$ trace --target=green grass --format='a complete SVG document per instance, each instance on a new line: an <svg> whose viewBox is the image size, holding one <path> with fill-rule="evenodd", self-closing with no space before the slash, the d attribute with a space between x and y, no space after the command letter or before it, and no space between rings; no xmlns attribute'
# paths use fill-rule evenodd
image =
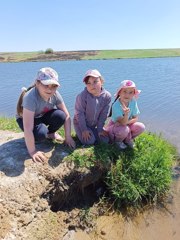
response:
<svg viewBox="0 0 180 240"><path fill-rule="evenodd" d="M7 130L17 132L21 132L21 131L18 126L16 122L16 120L17 119L13 118L0 117L0 130Z"/></svg>
<svg viewBox="0 0 180 240"><path fill-rule="evenodd" d="M175 162L176 156L176 149L164 139L160 136L150 133L144 133L136 139L136 147L132 150L128 150L128 149L120 154L115 164L111 168L108 174L107 179L107 184L113 198L118 206L123 204L128 205L128 204L135 205L140 203L145 200L148 201L154 201L160 197L166 194L170 187L172 180L172 167Z"/></svg>
<svg viewBox="0 0 180 240"><path fill-rule="evenodd" d="M154 135L156 134L145 132L136 139L134 150L129 148L123 151L118 149L115 145L102 144L83 148L79 147L68 156L67 159L75 162L78 167L82 167L91 168L99 166L99 168L104 168L108 169L105 183L106 181L110 199L112 199L117 207L124 205L139 206L144 200L147 202L153 202L167 193L170 187L172 180L172 167L175 162L177 155L176 149L173 146L160 136Z"/></svg>
<svg viewBox="0 0 180 240"><path fill-rule="evenodd" d="M175 57L180 56L180 49L135 49L133 50L106 50L98 51L98 54L94 56L88 56L83 59L110 59L129 58L143 58L162 57Z"/></svg>

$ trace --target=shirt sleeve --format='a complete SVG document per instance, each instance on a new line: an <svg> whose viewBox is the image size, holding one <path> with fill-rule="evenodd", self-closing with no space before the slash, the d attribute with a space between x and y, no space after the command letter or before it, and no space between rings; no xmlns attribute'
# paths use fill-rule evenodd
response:
<svg viewBox="0 0 180 240"><path fill-rule="evenodd" d="M56 99L56 106L57 106L62 103L64 102L64 101L61 95L57 90L55 95Z"/></svg>
<svg viewBox="0 0 180 240"><path fill-rule="evenodd" d="M134 100L133 102L132 113L132 117L135 116L139 115L140 113L138 106L137 101Z"/></svg>
<svg viewBox="0 0 180 240"><path fill-rule="evenodd" d="M34 94L31 93L33 92L26 92L28 93L24 95L22 103L23 108L24 108L30 111L35 112L36 110L36 99L34 98Z"/></svg>

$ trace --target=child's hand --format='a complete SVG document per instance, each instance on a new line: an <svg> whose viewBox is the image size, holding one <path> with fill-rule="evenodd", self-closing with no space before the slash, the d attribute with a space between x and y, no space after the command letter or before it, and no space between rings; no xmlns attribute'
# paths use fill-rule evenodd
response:
<svg viewBox="0 0 180 240"><path fill-rule="evenodd" d="M108 132L104 130L103 131L98 133L99 137L102 136L107 137L108 136Z"/></svg>
<svg viewBox="0 0 180 240"><path fill-rule="evenodd" d="M65 144L67 144L70 148L75 149L76 145L75 142L71 136L69 136L65 138Z"/></svg>
<svg viewBox="0 0 180 240"><path fill-rule="evenodd" d="M124 113L124 115L128 115L129 111L130 113L130 108L129 108L125 105L126 104L122 102L122 109Z"/></svg>
<svg viewBox="0 0 180 240"><path fill-rule="evenodd" d="M35 153L30 154L31 158L32 158L33 162L43 162L47 160L47 158L44 153L45 152L37 151L33 152Z"/></svg>
<svg viewBox="0 0 180 240"><path fill-rule="evenodd" d="M86 130L82 132L82 138L84 141L88 141L89 140L91 136L91 132L87 130Z"/></svg>

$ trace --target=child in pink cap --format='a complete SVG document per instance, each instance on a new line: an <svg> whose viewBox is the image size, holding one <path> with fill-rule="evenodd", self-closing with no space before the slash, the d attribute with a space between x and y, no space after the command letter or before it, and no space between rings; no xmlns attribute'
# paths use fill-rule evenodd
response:
<svg viewBox="0 0 180 240"><path fill-rule="evenodd" d="M111 95L108 91L104 89L103 84L104 80L99 71L95 69L91 70L90 68L86 73L83 79L85 86L84 90L79 94L77 95L75 105L75 112L73 121L76 134L80 141L84 145L91 145L100 142L104 142L108 143L109 141L108 134L103 128L108 115L109 110L111 101Z"/></svg>
<svg viewBox="0 0 180 240"><path fill-rule="evenodd" d="M112 115L110 120L107 126L106 127L106 131L108 132L109 136L111 142L116 142L119 147L119 148L124 149L128 146L132 148L134 147L134 138L141 134L145 129L144 123L138 122L138 116L140 112L136 100L138 96L141 91L137 90L136 86L134 82L130 80L125 80L121 82L120 86L115 95L116 99L112 106Z"/></svg>

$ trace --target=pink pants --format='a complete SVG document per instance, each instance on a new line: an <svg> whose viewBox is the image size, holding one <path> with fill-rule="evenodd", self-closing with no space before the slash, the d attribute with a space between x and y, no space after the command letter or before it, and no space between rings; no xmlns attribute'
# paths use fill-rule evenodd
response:
<svg viewBox="0 0 180 240"><path fill-rule="evenodd" d="M108 133L109 134L110 142L120 142L124 141L126 143L130 142L132 140L139 135L145 130L145 128L144 124L140 122L136 122L132 124L128 125L121 125L118 123L116 122L115 124L114 122L110 120L110 121L106 127L105 128L105 129Z"/></svg>

